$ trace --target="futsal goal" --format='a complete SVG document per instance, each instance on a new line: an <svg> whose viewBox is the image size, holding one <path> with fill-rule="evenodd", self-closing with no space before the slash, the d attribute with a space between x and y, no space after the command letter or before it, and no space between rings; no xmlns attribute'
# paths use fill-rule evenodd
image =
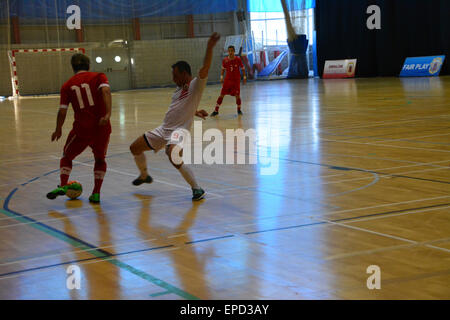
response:
<svg viewBox="0 0 450 320"><path fill-rule="evenodd" d="M8 51L8 56L10 64L11 75L12 93L12 97L18 97L22 95L41 95L45 94L58 93L63 83L70 78L73 74L70 63L71 56L76 52L86 53L84 48L40 48L38 49L17 49Z"/></svg>

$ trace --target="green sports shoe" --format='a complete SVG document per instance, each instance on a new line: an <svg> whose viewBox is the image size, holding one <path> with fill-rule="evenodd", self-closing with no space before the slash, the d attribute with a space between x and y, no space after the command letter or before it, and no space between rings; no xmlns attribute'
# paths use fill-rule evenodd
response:
<svg viewBox="0 0 450 320"><path fill-rule="evenodd" d="M68 187L68 185L67 185L63 187L58 186L58 187L47 194L47 198L52 200L56 199L56 197L63 195L65 195L67 191Z"/></svg>
<svg viewBox="0 0 450 320"><path fill-rule="evenodd" d="M89 197L89 201L92 203L100 203L100 195L99 193L95 193L93 194Z"/></svg>

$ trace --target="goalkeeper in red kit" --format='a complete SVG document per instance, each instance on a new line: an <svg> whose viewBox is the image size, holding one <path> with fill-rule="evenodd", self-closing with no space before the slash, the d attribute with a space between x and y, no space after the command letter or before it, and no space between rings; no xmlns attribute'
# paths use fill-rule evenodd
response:
<svg viewBox="0 0 450 320"><path fill-rule="evenodd" d="M111 131L110 119L112 106L112 101L110 87L106 75L102 73L89 72L90 62L88 57L79 53L72 56L71 61L72 68L75 74L61 87L60 106L58 113L56 128L51 137L52 141L59 140L62 134L62 127L65 121L68 107L71 103L74 113L74 119L73 127L68 136L63 151L63 156L60 161L60 185L46 195L48 199L54 199L58 196L67 194L68 182L72 167L72 160L80 154L89 146L92 150L95 159L94 170L94 188L88 200L93 203L100 203L100 192L107 167L105 159L109 142Z"/></svg>
<svg viewBox="0 0 450 320"><path fill-rule="evenodd" d="M217 116L219 112L220 105L222 104L224 96L227 95L235 96L236 100L237 110L238 115L242 115L241 107L240 88L241 75L240 70L242 70L243 74L243 83L246 83L246 79L245 69L241 60L240 57L235 56L235 50L234 46L228 46L228 57L225 58L222 63L221 82L223 82L223 86L215 108L214 112L211 113L211 116ZM222 77L226 71L225 80Z"/></svg>

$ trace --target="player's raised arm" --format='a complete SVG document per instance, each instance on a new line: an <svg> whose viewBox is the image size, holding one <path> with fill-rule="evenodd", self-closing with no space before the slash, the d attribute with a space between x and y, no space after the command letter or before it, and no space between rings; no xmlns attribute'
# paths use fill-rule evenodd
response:
<svg viewBox="0 0 450 320"><path fill-rule="evenodd" d="M199 72L199 76L201 80L207 78L211 64L213 55L213 49L217 43L220 38L220 36L218 33L214 32L209 38L206 51L203 65Z"/></svg>

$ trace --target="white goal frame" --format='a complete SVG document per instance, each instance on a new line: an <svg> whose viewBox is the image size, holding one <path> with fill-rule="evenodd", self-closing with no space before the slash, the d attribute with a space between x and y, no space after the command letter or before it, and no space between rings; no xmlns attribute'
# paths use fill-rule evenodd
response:
<svg viewBox="0 0 450 320"><path fill-rule="evenodd" d="M41 49L16 49L8 51L8 56L10 64L11 78L13 97L16 98L20 97L20 92L19 79L17 74L16 53L31 53L54 52L81 52L85 55L85 48L43 48Z"/></svg>

